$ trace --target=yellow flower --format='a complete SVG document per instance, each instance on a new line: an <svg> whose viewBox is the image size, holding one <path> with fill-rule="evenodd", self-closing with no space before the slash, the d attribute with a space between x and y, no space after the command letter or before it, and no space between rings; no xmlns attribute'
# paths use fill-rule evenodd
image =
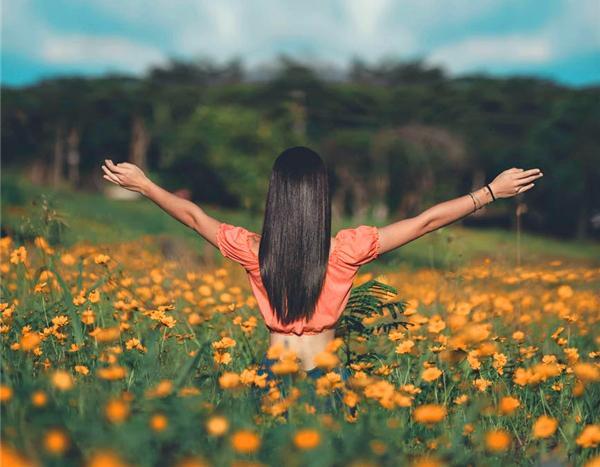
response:
<svg viewBox="0 0 600 467"><path fill-rule="evenodd" d="M20 342L20 348L25 352L33 350L39 345L42 340L40 336L37 332L28 332L22 336Z"/></svg>
<svg viewBox="0 0 600 467"><path fill-rule="evenodd" d="M12 388L9 386L2 384L0 386L0 402L3 403L7 402L12 398L13 392Z"/></svg>
<svg viewBox="0 0 600 467"><path fill-rule="evenodd" d="M539 417L536 421L533 426L533 436L536 438L547 438L553 435L556 430L558 426L558 421L555 419L544 415Z"/></svg>
<svg viewBox="0 0 600 467"><path fill-rule="evenodd" d="M20 246L20 247L13 251L10 256L10 263L15 264L24 263L27 259L27 251L24 246Z"/></svg>
<svg viewBox="0 0 600 467"><path fill-rule="evenodd" d="M241 430L232 435L231 444L234 450L239 453L248 454L256 452L259 448L261 444L260 438L255 432L248 430Z"/></svg>
<svg viewBox="0 0 600 467"><path fill-rule="evenodd" d="M146 391L145 396L149 398L162 398L167 396L172 393L173 389L173 385L172 381L167 379L163 379L154 387Z"/></svg>
<svg viewBox="0 0 600 467"><path fill-rule="evenodd" d="M562 286L558 287L557 292L558 296L562 299L567 299L573 296L574 293L572 288L568 285L560 285Z"/></svg>
<svg viewBox="0 0 600 467"><path fill-rule="evenodd" d="M585 464L584 463L584 467L600 467L600 455L592 458Z"/></svg>
<svg viewBox="0 0 600 467"><path fill-rule="evenodd" d="M99 254L94 257L94 262L97 264L104 264L108 263L109 260L110 262L110 256L102 254Z"/></svg>
<svg viewBox="0 0 600 467"><path fill-rule="evenodd" d="M228 431L229 427L229 423L228 419L222 416L217 415L211 417L206 424L206 428L209 434L213 436L217 436L218 437L224 435Z"/></svg>
<svg viewBox="0 0 600 467"><path fill-rule="evenodd" d="M74 369L77 372L84 375L88 375L89 374L89 370L86 366L82 365L75 365Z"/></svg>
<svg viewBox="0 0 600 467"><path fill-rule="evenodd" d="M126 371L124 367L115 365L109 367L103 368L98 368L96 371L97 376L102 379L109 380L115 380L122 379L126 377Z"/></svg>
<svg viewBox="0 0 600 467"><path fill-rule="evenodd" d="M226 389L230 389L238 387L240 383L240 377L238 373L232 372L224 372L222 376L219 377L219 383L221 388Z"/></svg>
<svg viewBox="0 0 600 467"><path fill-rule="evenodd" d="M106 404L105 411L105 415L108 420L113 423L121 423L127 419L129 415L129 404L125 401L121 399L112 399Z"/></svg>
<svg viewBox="0 0 600 467"><path fill-rule="evenodd" d="M455 398L454 403L458 405L461 405L466 403L469 399L468 395L464 394L463 394Z"/></svg>
<svg viewBox="0 0 600 467"><path fill-rule="evenodd" d="M50 247L48 243L45 238L39 236L34 239L34 243L35 245L46 253L50 255L54 253L54 249Z"/></svg>
<svg viewBox="0 0 600 467"><path fill-rule="evenodd" d="M600 424L595 424L591 425L587 425L576 440L576 443L580 446L584 448L593 448L597 447L600 443Z"/></svg>
<svg viewBox="0 0 600 467"><path fill-rule="evenodd" d="M45 450L52 454L59 455L64 453L68 448L70 443L67 435L62 430L58 429L50 429L44 436L44 446Z"/></svg>
<svg viewBox="0 0 600 467"><path fill-rule="evenodd" d="M89 332L89 335L96 338L97 342L103 343L115 341L119 339L121 334L121 330L119 326L116 326L108 328L102 328L98 327L93 330Z"/></svg>
<svg viewBox="0 0 600 467"><path fill-rule="evenodd" d="M76 261L74 256L68 253L64 254L63 254L60 259L63 264L69 266L75 264Z"/></svg>
<svg viewBox="0 0 600 467"><path fill-rule="evenodd" d="M474 380L473 384L480 392L484 392L492 383L490 381L483 378L478 378Z"/></svg>
<svg viewBox="0 0 600 467"><path fill-rule="evenodd" d="M581 380L585 382L594 382L600 380L600 369L596 365L589 363L585 363L577 363L573 368L575 375Z"/></svg>
<svg viewBox="0 0 600 467"><path fill-rule="evenodd" d="M512 334L512 338L517 341L521 341L524 340L525 334L521 331L516 331Z"/></svg>
<svg viewBox="0 0 600 467"><path fill-rule="evenodd" d="M37 390L32 394L31 399L33 405L37 407L42 407L46 405L47 401L47 396L45 392L41 390Z"/></svg>
<svg viewBox="0 0 600 467"><path fill-rule="evenodd" d="M119 456L119 455L109 450L95 451L90 457L85 467L129 467L129 464L125 463Z"/></svg>
<svg viewBox="0 0 600 467"><path fill-rule="evenodd" d="M226 336L227 337L224 337L220 340L211 344L214 349L224 349L236 346L236 342L235 340L231 338Z"/></svg>
<svg viewBox="0 0 600 467"><path fill-rule="evenodd" d="M271 367L271 371L276 375L283 375L288 374L295 373L299 371L299 367L298 363L294 360L289 358L287 358L273 364Z"/></svg>
<svg viewBox="0 0 600 467"><path fill-rule="evenodd" d="M302 429L297 432L294 436L293 441L295 446L300 449L304 450L308 450L313 449L319 445L321 440L320 433L313 429Z"/></svg>
<svg viewBox="0 0 600 467"><path fill-rule="evenodd" d="M432 424L437 423L443 420L447 413L445 407L435 404L426 404L418 407L414 409L413 416L414 420L419 423L424 424Z"/></svg>
<svg viewBox="0 0 600 467"><path fill-rule="evenodd" d="M151 417L150 422L150 426L153 431L157 432L161 432L165 430L167 428L168 424L168 420L166 416L162 414L155 414Z"/></svg>
<svg viewBox="0 0 600 467"><path fill-rule="evenodd" d="M73 385L73 380L71 374L63 370L56 370L52 376L52 383L58 390L65 391L71 389Z"/></svg>
<svg viewBox="0 0 600 467"><path fill-rule="evenodd" d="M499 410L501 414L506 415L510 414L520 406L520 401L516 398L509 396L505 396L500 401Z"/></svg>
<svg viewBox="0 0 600 467"><path fill-rule="evenodd" d="M98 303L100 300L100 294L98 290L92 290L88 295L88 300L92 303Z"/></svg>
<svg viewBox="0 0 600 467"><path fill-rule="evenodd" d="M405 340L400 343L396 346L395 353L400 354L405 354L410 353L415 344L412 340Z"/></svg>
<svg viewBox="0 0 600 467"><path fill-rule="evenodd" d="M511 438L508 432L505 431L505 430L499 429L488 431L485 436L485 441L487 449L491 451L497 452L501 452L507 450L510 446L511 442Z"/></svg>
<svg viewBox="0 0 600 467"><path fill-rule="evenodd" d="M322 368L327 370L331 370L336 367L340 364L339 358L335 353L326 351L322 351L314 357L314 362L317 367Z"/></svg>
<svg viewBox="0 0 600 467"><path fill-rule="evenodd" d="M443 330L446 326L445 322L442 319L438 314L430 319L428 327L428 331L431 333L438 333Z"/></svg>
<svg viewBox="0 0 600 467"><path fill-rule="evenodd" d="M423 371L422 376L423 381L431 382L436 380L442 375L442 371L435 367L430 367Z"/></svg>
<svg viewBox="0 0 600 467"><path fill-rule="evenodd" d="M437 458L429 455L425 455L416 459L411 463L411 467L444 467L446 464Z"/></svg>

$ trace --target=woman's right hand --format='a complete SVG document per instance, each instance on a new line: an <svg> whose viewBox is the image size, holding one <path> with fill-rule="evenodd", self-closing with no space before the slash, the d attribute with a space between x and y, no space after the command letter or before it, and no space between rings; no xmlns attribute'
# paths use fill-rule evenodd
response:
<svg viewBox="0 0 600 467"><path fill-rule="evenodd" d="M131 191L135 191L145 195L151 182L140 168L133 164L127 162L115 164L110 159L105 159L106 166L102 164L102 168L105 173L104 178L118 185Z"/></svg>
<svg viewBox="0 0 600 467"><path fill-rule="evenodd" d="M502 172L489 184L496 198L507 198L515 196L524 192L530 189L535 185L533 181L543 176L543 173L538 169L533 169L525 170L518 168L512 168Z"/></svg>

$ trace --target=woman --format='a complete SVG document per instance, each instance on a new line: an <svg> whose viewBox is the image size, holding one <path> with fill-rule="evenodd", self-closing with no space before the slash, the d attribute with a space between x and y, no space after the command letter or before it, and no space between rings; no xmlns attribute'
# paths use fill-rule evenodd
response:
<svg viewBox="0 0 600 467"><path fill-rule="evenodd" d="M498 198L508 198L525 192L534 186L534 181L543 175L539 169L525 170L513 167L501 173L488 185L466 195L438 204L411 218L401 220L382 227L365 225L341 230L331 238L331 204L326 166L318 154L305 146L287 148L276 160L271 174L262 231L260 235L211 217L195 204L171 194L149 180L139 168L129 163L114 164L110 159L106 161L104 178L127 189L139 192L150 199L176 219L196 231L227 257L239 263L246 271L261 313L270 332L270 346L278 344L295 352L308 375L315 377L322 373L313 360L334 339L334 328L348 300L353 280L361 266L388 252L467 215ZM272 379L271 365L277 360L265 357L262 364Z"/></svg>

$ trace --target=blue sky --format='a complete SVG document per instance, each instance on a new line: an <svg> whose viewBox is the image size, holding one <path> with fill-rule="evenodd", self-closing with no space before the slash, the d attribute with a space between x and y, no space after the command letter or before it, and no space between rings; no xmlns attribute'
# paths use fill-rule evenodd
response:
<svg viewBox="0 0 600 467"><path fill-rule="evenodd" d="M150 66L165 63L172 57L195 59L211 58L219 64L238 56L248 68L266 64L281 53L312 63L330 63L344 68L354 56L373 64L384 58L408 59L421 58L433 65L443 66L452 76L479 71L495 75L536 75L574 86L600 84L600 0L304 0L300 1L266 0L11 0L2 2L2 84L25 85L46 77L69 74L98 75L108 72L143 74Z"/></svg>

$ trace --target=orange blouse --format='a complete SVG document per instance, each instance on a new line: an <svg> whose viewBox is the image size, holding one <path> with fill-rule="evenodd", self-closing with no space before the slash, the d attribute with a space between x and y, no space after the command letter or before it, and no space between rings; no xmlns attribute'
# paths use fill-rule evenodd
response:
<svg viewBox="0 0 600 467"><path fill-rule="evenodd" d="M240 226L236 226L226 223L221 223L217 233L217 244L222 255L237 262L246 270L248 279L266 325L270 331L287 334L316 334L326 329L334 328L344 309L349 298L353 282L359 267L379 257L379 232L376 226L361 225L355 228L341 229L335 237L336 241L330 255L323 288L316 305L314 315L309 321L301 320L284 325L278 322L275 313L270 306L268 296L261 279L258 256L250 248L250 236L261 238L258 234L251 232Z"/></svg>

